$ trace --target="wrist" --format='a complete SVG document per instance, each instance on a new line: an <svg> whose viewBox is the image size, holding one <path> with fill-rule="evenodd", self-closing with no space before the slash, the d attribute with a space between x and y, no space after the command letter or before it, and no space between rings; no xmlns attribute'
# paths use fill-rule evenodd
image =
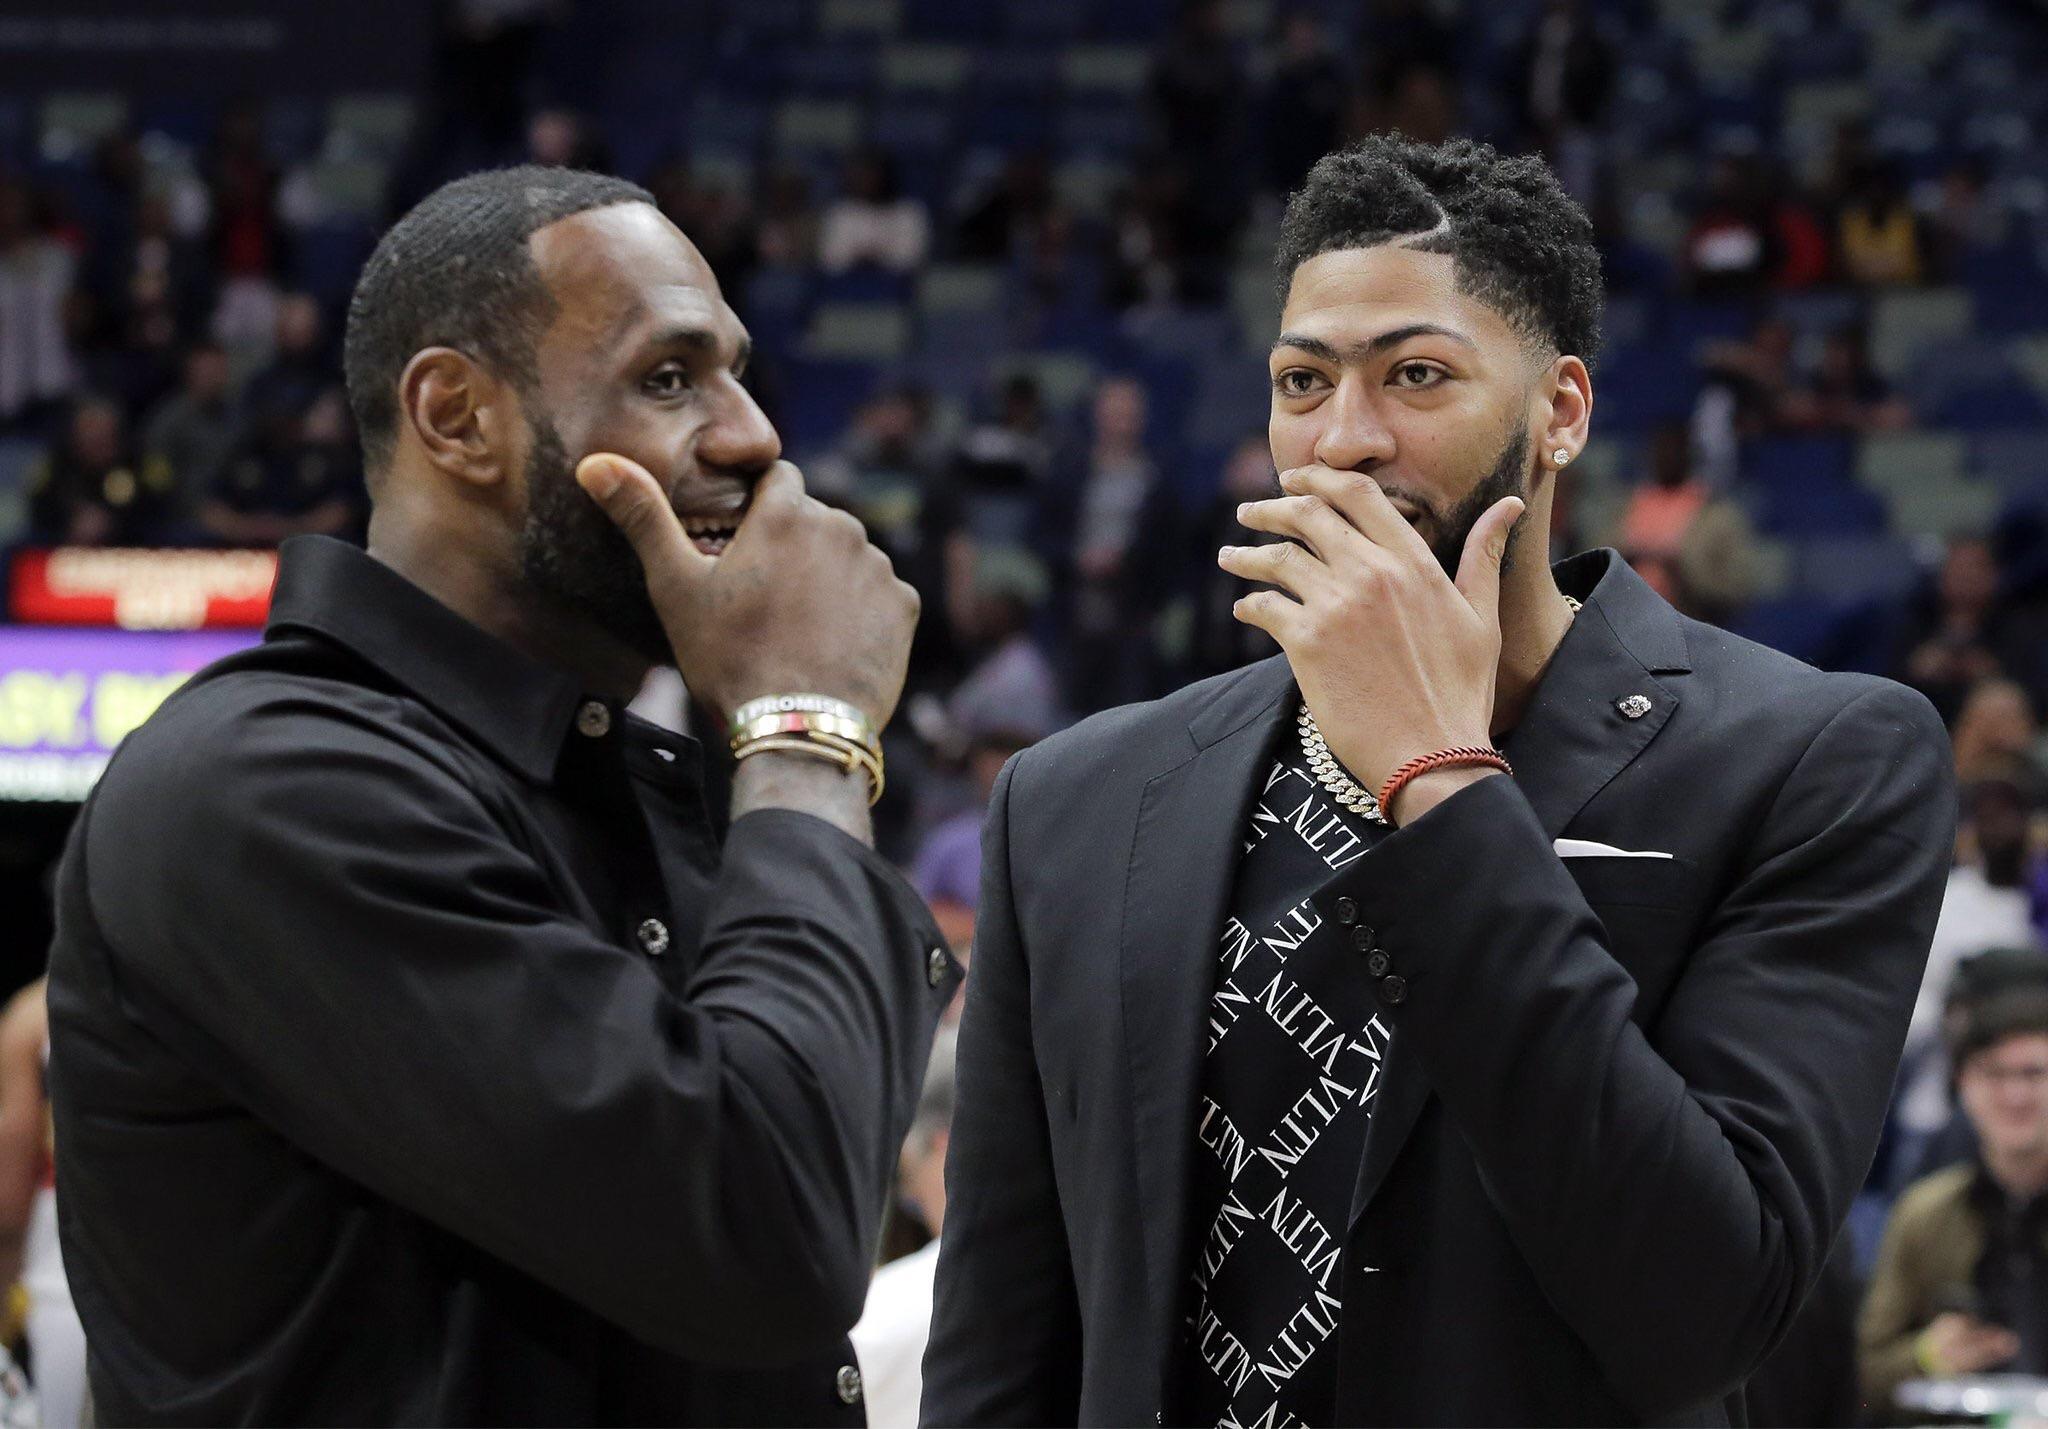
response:
<svg viewBox="0 0 2048 1429"><path fill-rule="evenodd" d="M1461 790L1485 779L1499 776L1503 771L1487 766L1460 766L1426 771L1405 781L1395 793L1392 802L1382 810L1385 816L1396 828L1406 827Z"/></svg>
<svg viewBox="0 0 2048 1429"><path fill-rule="evenodd" d="M869 778L859 767L844 767L809 755L779 750L764 750L736 763L733 774L730 815L733 820L760 808L783 808L818 816L864 843L872 845L872 824L869 809Z"/></svg>

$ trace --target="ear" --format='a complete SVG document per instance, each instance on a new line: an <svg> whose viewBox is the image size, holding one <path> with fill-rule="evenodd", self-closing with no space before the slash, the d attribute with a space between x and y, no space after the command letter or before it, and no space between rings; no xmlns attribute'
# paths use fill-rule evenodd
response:
<svg viewBox="0 0 2048 1429"><path fill-rule="evenodd" d="M401 375L399 386L401 422L419 442L430 465L478 488L495 485L517 468L518 450L525 429L516 393L512 387L464 353L449 347L431 347L414 354Z"/></svg>
<svg viewBox="0 0 2048 1429"><path fill-rule="evenodd" d="M1539 467L1553 473L1577 457L1587 445L1592 399L1591 377L1584 362L1576 356L1566 355L1554 359L1537 394L1540 442L1537 451ZM1565 454L1562 462L1557 458L1560 452Z"/></svg>

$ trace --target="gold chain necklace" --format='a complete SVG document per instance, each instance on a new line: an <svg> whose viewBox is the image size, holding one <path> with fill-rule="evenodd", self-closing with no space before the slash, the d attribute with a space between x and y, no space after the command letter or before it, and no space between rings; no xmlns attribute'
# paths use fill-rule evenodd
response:
<svg viewBox="0 0 2048 1429"><path fill-rule="evenodd" d="M1297 721L1303 753L1311 773L1339 805L1360 815L1370 822L1383 825L1387 823L1375 794L1357 783L1330 751L1312 714L1304 702L1298 712ZM1574 619L1582 607L1582 602L1566 594L1564 599Z"/></svg>

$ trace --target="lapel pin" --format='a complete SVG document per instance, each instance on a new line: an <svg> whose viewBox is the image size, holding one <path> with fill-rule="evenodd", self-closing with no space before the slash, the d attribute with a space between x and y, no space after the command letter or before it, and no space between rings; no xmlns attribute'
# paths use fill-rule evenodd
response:
<svg viewBox="0 0 2048 1429"><path fill-rule="evenodd" d="M1648 697L1641 694L1632 694L1616 700L1616 708L1623 717L1630 720L1640 719L1652 709L1652 702Z"/></svg>

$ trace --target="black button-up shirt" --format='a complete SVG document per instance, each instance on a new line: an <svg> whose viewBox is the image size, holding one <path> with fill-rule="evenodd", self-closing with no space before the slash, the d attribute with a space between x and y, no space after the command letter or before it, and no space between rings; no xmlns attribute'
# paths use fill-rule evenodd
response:
<svg viewBox="0 0 2048 1429"><path fill-rule="evenodd" d="M926 909L884 860L824 821L789 810L754 811L719 838L702 796L699 751L504 646L362 552L316 537L287 545L265 643L198 675L125 743L79 819L60 871L50 995L62 1237L102 1421L426 1423L859 1422L839 1389L894 1157L912 1112L932 1029L956 982Z"/></svg>

